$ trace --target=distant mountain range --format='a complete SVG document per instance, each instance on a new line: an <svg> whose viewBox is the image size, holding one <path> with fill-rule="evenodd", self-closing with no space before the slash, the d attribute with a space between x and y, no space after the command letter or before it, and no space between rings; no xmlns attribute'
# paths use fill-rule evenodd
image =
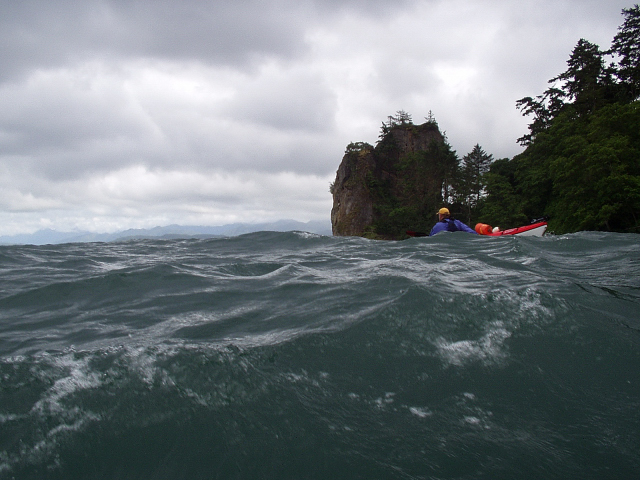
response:
<svg viewBox="0 0 640 480"><path fill-rule="evenodd" d="M219 236L234 236L261 231L276 231L280 232L293 231L302 231L324 235L332 235L330 221L320 221L300 222L292 220L280 220L275 222L255 224L245 223L238 223L219 226L190 226L172 225L147 229L130 229L114 233L96 233L84 231L74 232L61 232L49 229L40 230L31 234L21 234L9 236L0 236L0 244L31 244L36 245L85 242L107 242L131 239L164 238L207 238Z"/></svg>

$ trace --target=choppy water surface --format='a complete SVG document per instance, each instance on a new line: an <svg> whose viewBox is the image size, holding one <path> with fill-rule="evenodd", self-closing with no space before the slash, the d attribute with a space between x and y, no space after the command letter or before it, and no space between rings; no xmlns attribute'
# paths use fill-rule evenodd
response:
<svg viewBox="0 0 640 480"><path fill-rule="evenodd" d="M457 234L395 242L268 232L221 239L0 247L0 479L247 479L443 479L638 478L640 470L640 235L589 233L537 238L486 238Z"/></svg>

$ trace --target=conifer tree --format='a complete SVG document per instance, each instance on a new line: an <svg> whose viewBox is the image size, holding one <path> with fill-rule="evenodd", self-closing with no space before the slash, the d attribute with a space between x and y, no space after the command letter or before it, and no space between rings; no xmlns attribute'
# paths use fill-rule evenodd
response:
<svg viewBox="0 0 640 480"><path fill-rule="evenodd" d="M554 86L546 90L543 94L536 97L524 97L516 102L516 108L521 110L523 116L533 116L533 120L529 126L529 133L516 140L523 146L528 146L533 142L538 134L546 130L550 125L553 119L557 116L564 106L564 92L560 89Z"/></svg>
<svg viewBox="0 0 640 480"><path fill-rule="evenodd" d="M486 177L488 197L482 200L480 219L489 223L515 222L519 219L538 217L543 214L551 216L549 228L559 233L581 230L607 230L640 233L640 100L640 8L636 5L623 11L625 19L608 52L602 52L598 46L581 38L567 62L567 70L549 81L554 85L540 96L523 98L516 103L524 115L533 115L528 134L519 140L527 149L511 160L494 162ZM607 54L614 55L614 63L607 65L603 57Z"/></svg>
<svg viewBox="0 0 640 480"><path fill-rule="evenodd" d="M484 193L486 184L485 179L485 174L489 171L493 156L485 152L479 144L476 144L470 153L466 155L462 158L462 166L458 186L460 199L467 207L469 220L472 216L473 212L477 207L481 198Z"/></svg>
<svg viewBox="0 0 640 480"><path fill-rule="evenodd" d="M427 123L432 124L437 126L437 122L433 113L431 110L429 110L428 115L425 119Z"/></svg>
<svg viewBox="0 0 640 480"><path fill-rule="evenodd" d="M619 27L618 32L614 38L611 48L608 53L617 55L619 59L617 63L617 69L616 74L622 85L628 101L634 101L640 97L640 8L637 4L628 9L623 9L622 13L625 17L624 23Z"/></svg>
<svg viewBox="0 0 640 480"><path fill-rule="evenodd" d="M524 116L532 115L533 119L529 127L529 133L518 139L519 143L524 146L530 145L535 139L538 134L548 129L553 121L563 112L569 111L580 116L592 113L599 108L614 101L614 87L613 76L614 70L605 65L604 56L606 52L602 52L598 46L584 39L580 39L567 62L568 69L548 82L553 85L541 95L534 98L530 97L524 97L516 102L516 106Z"/></svg>
<svg viewBox="0 0 640 480"><path fill-rule="evenodd" d="M403 125L408 124L412 124L412 118L410 114L403 110L400 110L396 112L396 116L395 118L397 122L398 123Z"/></svg>
<svg viewBox="0 0 640 480"><path fill-rule="evenodd" d="M577 114L582 115L593 113L599 107L606 103L607 97L607 90L612 84L611 71L604 66L604 54L598 46L584 39L580 39L567 62L568 68L565 72L550 80L550 82L560 81L565 82L561 88L564 97L568 102L572 103Z"/></svg>

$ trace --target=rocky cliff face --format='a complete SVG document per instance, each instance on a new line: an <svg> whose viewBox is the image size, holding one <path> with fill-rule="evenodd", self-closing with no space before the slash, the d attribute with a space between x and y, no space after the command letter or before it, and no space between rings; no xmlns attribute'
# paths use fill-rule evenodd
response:
<svg viewBox="0 0 640 480"><path fill-rule="evenodd" d="M333 199L333 206L331 214L332 229L333 235L346 236L361 236L367 227L372 224L374 219L373 210L374 200L367 187L367 175L376 170L376 159L371 145L362 144L355 148L350 145L338 169L335 182L332 187Z"/></svg>
<svg viewBox="0 0 640 480"><path fill-rule="evenodd" d="M441 206L443 194L448 188L448 180L457 160L434 121L429 121L421 125L404 122L386 126L383 137L375 147L365 143L349 144L337 172L336 179L332 186L333 202L331 217L333 234L337 236L362 236L381 239L395 239L404 238L406 229L425 229L435 222L434 212Z"/></svg>

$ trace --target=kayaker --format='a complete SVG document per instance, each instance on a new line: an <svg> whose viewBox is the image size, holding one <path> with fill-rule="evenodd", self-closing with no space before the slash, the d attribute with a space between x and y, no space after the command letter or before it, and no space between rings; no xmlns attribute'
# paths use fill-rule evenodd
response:
<svg viewBox="0 0 640 480"><path fill-rule="evenodd" d="M446 231L452 232L459 231L467 232L473 234L477 234L477 232L472 229L462 222L451 217L448 208L441 208L438 212L438 216L439 220L436 224L432 229L429 235L430 236Z"/></svg>

